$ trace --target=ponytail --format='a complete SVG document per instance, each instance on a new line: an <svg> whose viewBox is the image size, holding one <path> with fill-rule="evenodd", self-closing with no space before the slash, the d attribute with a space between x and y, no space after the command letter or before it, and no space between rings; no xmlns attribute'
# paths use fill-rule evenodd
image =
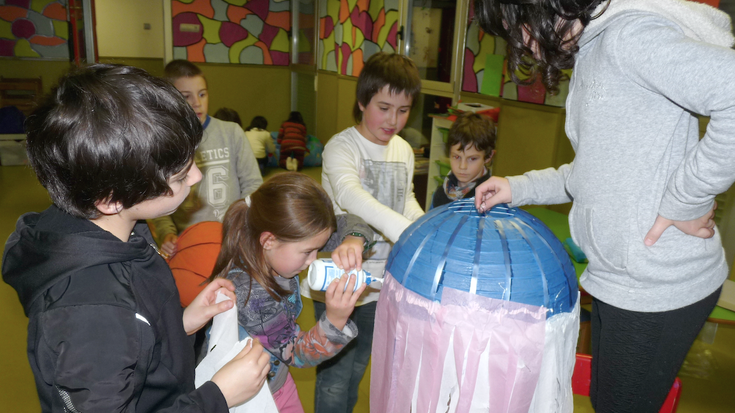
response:
<svg viewBox="0 0 735 413"><path fill-rule="evenodd" d="M263 257L263 251L258 234L254 234L248 218L250 207L245 198L232 203L223 219L222 240L222 247L209 280L210 282L219 277L226 278L231 270L237 268L250 275L250 284L245 302L249 301L253 278L277 301L288 293L284 288L278 285L272 275L272 271L268 266Z"/></svg>
<svg viewBox="0 0 735 413"><path fill-rule="evenodd" d="M290 293L278 284L274 278L277 274L266 262L263 247L260 242L261 233L268 232L272 234L281 242L297 242L308 239L329 228L330 232L336 231L336 220L331 200L324 190L316 181L304 174L293 172L285 172L272 177L248 197L237 201L230 206L223 220L223 236L222 247L214 268L210 281L218 277L227 277L230 271L237 268L250 275L250 283L254 279L277 301Z"/></svg>

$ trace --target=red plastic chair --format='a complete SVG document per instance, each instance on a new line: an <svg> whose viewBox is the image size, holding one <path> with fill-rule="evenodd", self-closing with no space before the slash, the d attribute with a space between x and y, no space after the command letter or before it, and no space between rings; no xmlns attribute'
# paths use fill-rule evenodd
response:
<svg viewBox="0 0 735 413"><path fill-rule="evenodd" d="M589 396L591 379L591 365L592 357L585 354L576 354L576 360L572 380L572 389L574 394L585 396ZM677 377L659 413L675 413L677 409L681 392L681 380Z"/></svg>

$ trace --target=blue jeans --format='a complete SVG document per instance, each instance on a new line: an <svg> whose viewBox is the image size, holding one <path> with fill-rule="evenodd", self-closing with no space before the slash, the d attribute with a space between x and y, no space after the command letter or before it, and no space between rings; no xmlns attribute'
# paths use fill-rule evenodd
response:
<svg viewBox="0 0 735 413"><path fill-rule="evenodd" d="M358 329L358 335L333 358L324 362L317 366L315 397L315 413L351 413L357 401L359 384L364 375L371 353L376 306L378 302L373 302L355 308L350 317L356 324ZM325 303L314 301L315 316L317 321L326 309Z"/></svg>

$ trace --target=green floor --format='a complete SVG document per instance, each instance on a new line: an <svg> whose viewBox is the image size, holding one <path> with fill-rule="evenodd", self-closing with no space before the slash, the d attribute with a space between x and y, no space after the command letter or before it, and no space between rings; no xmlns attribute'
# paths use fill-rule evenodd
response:
<svg viewBox="0 0 735 413"><path fill-rule="evenodd" d="M706 339L715 339L712 345L698 340L687 360L687 364L680 375L683 383L683 389L678 413L729 413L735 411L735 326L719 325L715 334L710 334ZM32 376L25 353L27 321L14 291L4 283L0 283L0 314L4 337L0 342L0 411L19 413L36 412L40 409ZM44 210L50 203L45 192L26 167L0 166L0 240L4 241L13 230L18 216L24 212ZM298 387L300 396L306 412L313 412L313 394L315 382L315 368L291 370ZM369 372L362 381L356 413L369 412ZM304 310L298 321L304 331L314 325L313 308L309 299L304 299ZM575 412L593 412L587 398L575 398ZM305 172L316 179L320 179L321 168L307 168ZM270 170L268 176L278 173L283 170Z"/></svg>

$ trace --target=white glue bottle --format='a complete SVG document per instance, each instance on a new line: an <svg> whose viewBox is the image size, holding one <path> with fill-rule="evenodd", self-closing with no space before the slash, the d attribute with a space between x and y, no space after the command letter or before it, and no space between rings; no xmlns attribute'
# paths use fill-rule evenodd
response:
<svg viewBox="0 0 735 413"><path fill-rule="evenodd" d="M323 259L317 259L311 263L308 270L307 281L310 288L319 291L326 291L332 281L341 277L345 272L336 265L332 259L321 258ZM347 275L356 274L356 283L353 291L355 291L364 283L368 285L372 283L379 283L377 288L382 287L383 278L372 277L371 273L363 270L357 271L353 269Z"/></svg>

